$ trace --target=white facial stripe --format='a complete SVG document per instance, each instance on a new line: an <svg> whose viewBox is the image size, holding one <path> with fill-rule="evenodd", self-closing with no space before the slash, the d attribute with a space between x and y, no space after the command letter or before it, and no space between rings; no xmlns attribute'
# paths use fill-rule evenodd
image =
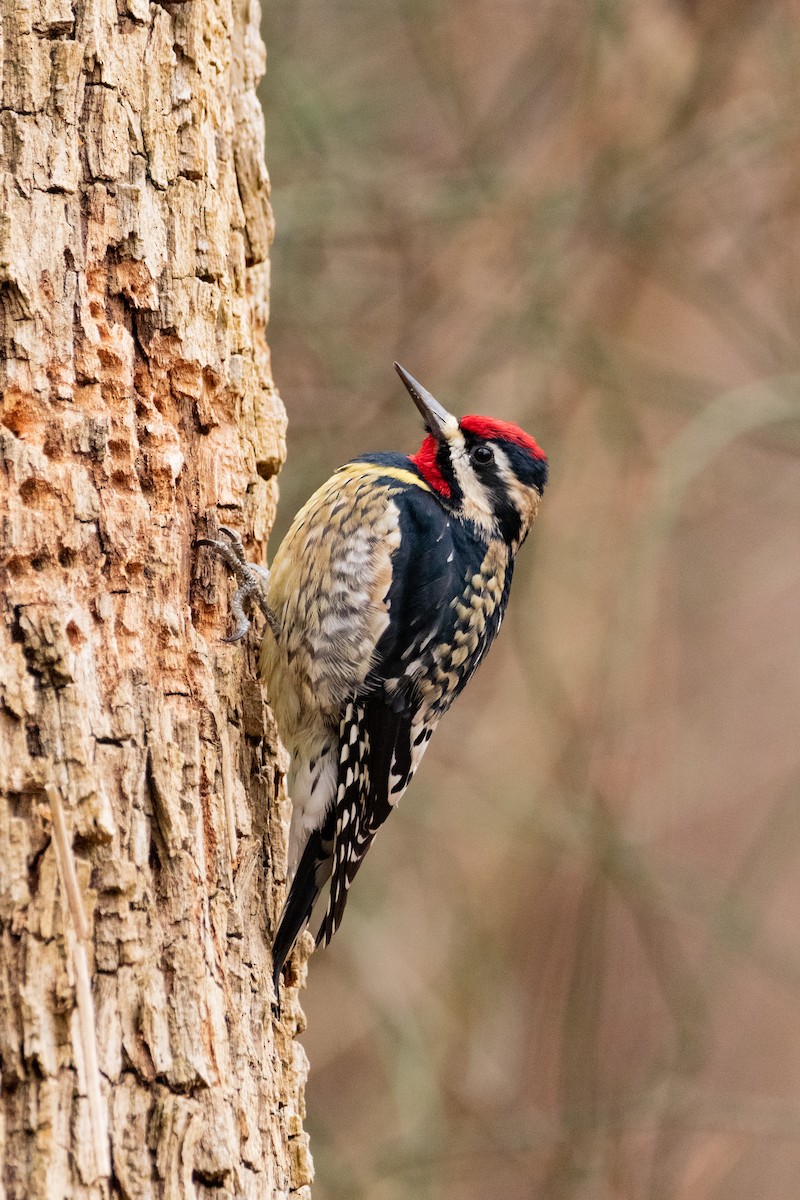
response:
<svg viewBox="0 0 800 1200"><path fill-rule="evenodd" d="M520 532L520 542L524 539L537 513L539 500L538 490L532 487L527 487L519 481L511 466L508 456L501 447L493 445L496 466L504 487L513 505L519 513L521 525Z"/></svg>
<svg viewBox="0 0 800 1200"><path fill-rule="evenodd" d="M517 481L506 452L498 444L493 444L492 448L494 453L496 467L506 490L510 492Z"/></svg>
<svg viewBox="0 0 800 1200"><path fill-rule="evenodd" d="M448 437L451 460L457 483L463 495L463 514L479 527L490 533L496 532L496 523L489 494L477 477L470 463L463 433L458 428L452 437Z"/></svg>

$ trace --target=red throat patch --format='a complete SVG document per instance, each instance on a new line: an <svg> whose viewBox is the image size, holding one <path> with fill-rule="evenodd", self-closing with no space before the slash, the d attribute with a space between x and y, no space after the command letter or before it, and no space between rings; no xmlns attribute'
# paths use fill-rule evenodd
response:
<svg viewBox="0 0 800 1200"><path fill-rule="evenodd" d="M509 442L527 450L535 459L546 461L547 456L538 445L535 440L514 424L476 415L471 415L461 418L460 425L462 429L479 437L486 439Z"/></svg>
<svg viewBox="0 0 800 1200"><path fill-rule="evenodd" d="M415 465L426 482L437 492L447 498L451 496L451 489L443 477L439 468L437 460L438 444L433 436L429 435L424 440L419 450L415 455L409 456L411 462Z"/></svg>

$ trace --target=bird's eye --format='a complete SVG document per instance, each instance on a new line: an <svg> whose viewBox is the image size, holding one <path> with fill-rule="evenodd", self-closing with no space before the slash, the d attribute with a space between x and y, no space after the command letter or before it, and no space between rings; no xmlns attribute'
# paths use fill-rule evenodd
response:
<svg viewBox="0 0 800 1200"><path fill-rule="evenodd" d="M476 446L472 451L471 456L473 462L480 465L484 465L492 462L494 457L492 449L487 445L484 444Z"/></svg>

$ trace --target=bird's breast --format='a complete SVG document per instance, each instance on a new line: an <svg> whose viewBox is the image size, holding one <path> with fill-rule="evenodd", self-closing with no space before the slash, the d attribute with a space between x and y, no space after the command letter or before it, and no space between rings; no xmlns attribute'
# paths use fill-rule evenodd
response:
<svg viewBox="0 0 800 1200"><path fill-rule="evenodd" d="M442 636L431 649L431 668L421 686L426 707L441 713L447 709L474 672L499 629L506 603L510 578L510 555L506 544L498 540L492 542L478 554L467 570L460 590L451 603L448 615L442 626Z"/></svg>

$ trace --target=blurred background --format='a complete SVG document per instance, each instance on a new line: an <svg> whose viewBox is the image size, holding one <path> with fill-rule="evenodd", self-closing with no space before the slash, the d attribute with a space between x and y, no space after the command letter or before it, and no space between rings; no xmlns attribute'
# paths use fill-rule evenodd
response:
<svg viewBox="0 0 800 1200"><path fill-rule="evenodd" d="M507 623L490 657L439 731L410 791L372 849L333 947L313 958L307 992L308 1122L317 1172L314 1200L448 1200L533 1199L782 1200L800 1195L800 10L796 3L705 0L267 0L264 30L270 62L263 90L276 221L270 335L275 376L291 417L275 548L299 504L342 462L363 449L417 449L417 416L390 365L398 357L448 408L515 420L533 434L551 456L551 482L534 532L520 555Z"/></svg>

